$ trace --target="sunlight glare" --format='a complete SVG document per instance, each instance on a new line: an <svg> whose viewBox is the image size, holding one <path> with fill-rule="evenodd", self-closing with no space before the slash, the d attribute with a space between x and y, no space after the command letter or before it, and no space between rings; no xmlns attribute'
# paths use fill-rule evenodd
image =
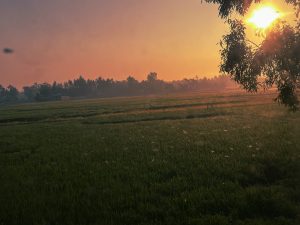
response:
<svg viewBox="0 0 300 225"><path fill-rule="evenodd" d="M276 20L280 18L281 15L274 7L270 6L263 6L260 8L255 10L252 15L247 21L248 23L252 24L257 28L261 29L265 29L273 24Z"/></svg>

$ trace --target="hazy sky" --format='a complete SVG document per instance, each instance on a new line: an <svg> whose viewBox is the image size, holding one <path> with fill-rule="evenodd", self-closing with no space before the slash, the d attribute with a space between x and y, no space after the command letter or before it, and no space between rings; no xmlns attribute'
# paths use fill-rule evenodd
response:
<svg viewBox="0 0 300 225"><path fill-rule="evenodd" d="M149 71L156 71L162 79L170 80L203 75L211 76L218 74L219 54L219 48L217 44L226 30L226 25L218 16L217 5L200 4L202 0L77 0L0 0L0 6L0 45L1 49L8 47L14 49L14 54L0 54L0 83L6 85L10 83L19 86L36 82L50 82L54 80L61 81L74 78L81 74L88 78L96 78L97 76L110 77L117 79L125 79L129 74L143 80Z"/></svg>

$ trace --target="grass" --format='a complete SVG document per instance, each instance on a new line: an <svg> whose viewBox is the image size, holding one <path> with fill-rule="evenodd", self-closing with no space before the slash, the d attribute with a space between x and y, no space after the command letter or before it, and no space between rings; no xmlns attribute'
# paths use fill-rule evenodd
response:
<svg viewBox="0 0 300 225"><path fill-rule="evenodd" d="M0 225L24 224L37 225L110 224L119 225L150 224L198 224L225 225L229 224L244 225L267 225L300 224L300 113L292 113L272 102L272 94L251 95L231 93L221 94L208 94L210 93L159 97L147 97L101 99L33 104L6 107L0 108Z"/></svg>

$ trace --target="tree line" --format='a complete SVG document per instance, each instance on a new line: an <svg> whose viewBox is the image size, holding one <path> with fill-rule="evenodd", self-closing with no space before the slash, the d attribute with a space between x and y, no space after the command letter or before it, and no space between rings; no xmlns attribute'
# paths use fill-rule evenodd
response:
<svg viewBox="0 0 300 225"><path fill-rule="evenodd" d="M234 86L234 82L230 80L227 76L218 76L211 78L194 78L168 82L158 79L157 73L150 72L145 80L139 81L132 76L128 76L126 80L105 79L101 77L94 80L86 79L82 76L79 76L79 78L62 83L54 82L52 84L46 83L35 83L30 86L24 86L20 92L15 86L10 85L6 88L0 85L0 104L18 103L27 102L35 102L52 101L73 98L117 97L126 96L132 96L155 95L165 94L177 92L185 92L211 90L223 90L231 86L232 88Z"/></svg>

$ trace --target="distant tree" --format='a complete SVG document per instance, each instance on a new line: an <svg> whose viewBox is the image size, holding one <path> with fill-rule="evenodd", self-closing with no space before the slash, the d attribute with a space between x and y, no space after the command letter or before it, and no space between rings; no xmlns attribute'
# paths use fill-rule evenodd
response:
<svg viewBox="0 0 300 225"><path fill-rule="evenodd" d="M27 86L23 87L23 92L28 101L32 101L36 100L36 96L39 90L38 91L39 87L37 83L36 83L31 86Z"/></svg>
<svg viewBox="0 0 300 225"><path fill-rule="evenodd" d="M52 84L44 83L40 84L36 83L30 86L23 87L23 92L19 93L15 87L11 86L5 88L0 85L0 104L19 102L48 101L60 100L62 96L66 96L78 98L103 97L130 96L137 95L160 94L171 93L175 91L178 92L183 92L198 91L210 89L224 89L230 79L226 76L226 79L222 76L211 78L207 78L199 79L198 77L190 79L179 80L179 81L168 82L158 79L157 73L150 73L147 77L147 79L140 82L132 76L126 78L128 79L119 81L111 79L105 79L100 77L94 80L89 79L87 80L80 76L79 78L62 83L53 82Z"/></svg>
<svg viewBox="0 0 300 225"><path fill-rule="evenodd" d="M63 85L54 81L51 88L51 91L54 96L56 96L56 98L60 98L64 91L63 89Z"/></svg>
<svg viewBox="0 0 300 225"><path fill-rule="evenodd" d="M7 102L16 102L18 100L19 92L16 87L12 86L13 85L9 85L6 90L6 95L5 97Z"/></svg>
<svg viewBox="0 0 300 225"><path fill-rule="evenodd" d="M158 78L157 73L153 72L152 72L148 74L147 79L148 82L155 82Z"/></svg>
<svg viewBox="0 0 300 225"><path fill-rule="evenodd" d="M83 76L80 75L78 79L75 79L73 83L76 88L81 89L85 89L87 85L87 83L85 79L84 80Z"/></svg>
<svg viewBox="0 0 300 225"><path fill-rule="evenodd" d="M0 86L0 98L3 98L5 95L5 91L6 91L4 87L1 85Z"/></svg>
<svg viewBox="0 0 300 225"><path fill-rule="evenodd" d="M127 82L128 86L135 87L140 83L132 76L128 76L127 78Z"/></svg>
<svg viewBox="0 0 300 225"><path fill-rule="evenodd" d="M6 102L6 90L1 84L0 86L0 104L2 104Z"/></svg>
<svg viewBox="0 0 300 225"><path fill-rule="evenodd" d="M84 76L80 76L79 78L74 80L73 83L73 94L76 96L85 95L88 89L87 82L83 77Z"/></svg>
<svg viewBox="0 0 300 225"><path fill-rule="evenodd" d="M138 80L137 80L132 76L128 76L126 80L127 86L127 93L130 95L135 95L139 94L140 90L140 84Z"/></svg>
<svg viewBox="0 0 300 225"><path fill-rule="evenodd" d="M233 13L237 12L242 15L246 13L252 3L260 2L260 0L249 0L245 1L227 0L205 0L206 2L219 4L219 14L222 18L226 18L230 26L230 33L223 36L221 43L222 48L221 53L222 62L220 68L221 72L228 74L238 83L242 85L246 90L254 92L258 90L259 87L268 88L275 85L279 93L276 99L278 102L290 107L293 110L297 110L299 103L297 96L297 91L300 87L300 23L299 16L300 0L284 0L288 3L294 6L297 21L295 27L285 22L280 22L266 33L266 37L260 45L256 45L247 39L245 29L245 24L239 20L229 18Z"/></svg>
<svg viewBox="0 0 300 225"><path fill-rule="evenodd" d="M37 101L48 101L53 100L52 89L51 85L47 83L42 83L44 84L40 84L38 89L38 93L36 94L35 99Z"/></svg>

